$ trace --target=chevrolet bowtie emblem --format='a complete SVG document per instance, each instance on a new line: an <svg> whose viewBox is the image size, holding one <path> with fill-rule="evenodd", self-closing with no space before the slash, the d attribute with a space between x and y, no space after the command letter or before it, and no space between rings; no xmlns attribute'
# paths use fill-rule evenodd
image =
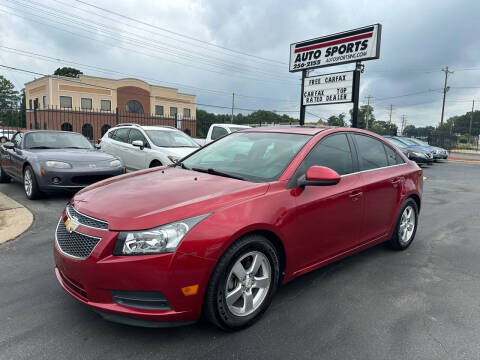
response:
<svg viewBox="0 0 480 360"><path fill-rule="evenodd" d="M67 231L70 233L74 232L76 229L78 225L72 220L71 219L67 219L65 222L65 226Z"/></svg>

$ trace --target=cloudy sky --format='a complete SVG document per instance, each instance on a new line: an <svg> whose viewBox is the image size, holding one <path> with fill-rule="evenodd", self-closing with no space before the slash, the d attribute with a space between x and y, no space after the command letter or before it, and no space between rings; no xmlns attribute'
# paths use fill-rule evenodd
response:
<svg viewBox="0 0 480 360"><path fill-rule="evenodd" d="M181 92L197 94L198 107L215 113L230 112L232 93L236 94L235 107L245 114L254 109L274 110L298 117L300 90L300 73L288 73L289 44L295 42L377 23L383 24L380 60L366 61L361 83L361 103L367 95L372 95L376 118L387 120L390 103L394 108L392 120L399 124L401 115L406 114L408 123L421 126L438 124L440 117L444 73L440 70L446 66L455 72L449 76L450 90L447 97L446 117L470 112L474 97L480 108L480 29L478 23L480 4L479 0L433 1L341 1L289 1L267 0L261 1L115 0L0 0L0 64L49 75L59 66L73 66L90 75L115 78L136 77L158 85L178 87ZM349 111L351 104L308 107L307 121ZM38 75L0 68L0 74L13 81L18 89ZM353 64L316 70L314 74L353 69Z"/></svg>

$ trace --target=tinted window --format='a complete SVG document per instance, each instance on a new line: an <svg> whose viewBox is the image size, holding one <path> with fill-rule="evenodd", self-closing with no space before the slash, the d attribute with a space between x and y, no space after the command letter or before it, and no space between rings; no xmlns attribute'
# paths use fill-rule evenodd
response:
<svg viewBox="0 0 480 360"><path fill-rule="evenodd" d="M385 151L387 155L388 166L389 165L395 165L404 163L403 159L402 159L398 153L389 146L384 144Z"/></svg>
<svg viewBox="0 0 480 360"><path fill-rule="evenodd" d="M388 166L387 159L383 144L382 142L370 136L354 134L354 138L355 137L358 149L358 155L360 166L361 171L384 167Z"/></svg>
<svg viewBox="0 0 480 360"><path fill-rule="evenodd" d="M128 128L121 128L116 130L114 135L113 138L115 140L123 142L128 142L128 137L130 129Z"/></svg>
<svg viewBox="0 0 480 360"><path fill-rule="evenodd" d="M348 174L353 172L353 162L350 147L347 138L345 134L337 134L328 136L315 145L315 146L305 158L297 171L297 175L302 175L312 166L324 166L335 170L338 174L343 175Z"/></svg>
<svg viewBox="0 0 480 360"><path fill-rule="evenodd" d="M212 140L215 140L227 134L228 133L227 130L221 127L219 127L215 126L212 131L212 137L211 135Z"/></svg>
<svg viewBox="0 0 480 360"><path fill-rule="evenodd" d="M83 136L77 133L63 132L57 132L42 131L36 132L28 133L25 138L25 147L29 149L50 149L71 148L88 149L92 149L90 142Z"/></svg>
<svg viewBox="0 0 480 360"><path fill-rule="evenodd" d="M199 147L199 145L183 132L175 130L145 130L146 134L155 145L161 147Z"/></svg>
<svg viewBox="0 0 480 360"><path fill-rule="evenodd" d="M136 140L140 140L142 141L144 145L148 147L148 143L145 137L140 131L135 129L131 129L130 131L129 138L128 142L131 144Z"/></svg>

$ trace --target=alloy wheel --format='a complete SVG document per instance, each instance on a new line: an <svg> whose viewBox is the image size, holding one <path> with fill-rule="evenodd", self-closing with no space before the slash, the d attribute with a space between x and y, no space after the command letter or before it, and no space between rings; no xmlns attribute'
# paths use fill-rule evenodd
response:
<svg viewBox="0 0 480 360"><path fill-rule="evenodd" d="M227 278L225 296L226 303L231 313L237 316L246 316L256 311L261 306L267 295L270 287L272 275L270 262L264 254L258 251L252 251L242 256L236 261Z"/></svg>
<svg viewBox="0 0 480 360"><path fill-rule="evenodd" d="M416 222L415 211L411 205L405 207L400 220L400 224L398 232L398 236L399 242L403 245L408 244L412 238L413 234L415 230Z"/></svg>
<svg viewBox="0 0 480 360"><path fill-rule="evenodd" d="M32 194L33 184L33 180L31 172L28 168L25 172L24 177L24 186L27 196L31 196Z"/></svg>

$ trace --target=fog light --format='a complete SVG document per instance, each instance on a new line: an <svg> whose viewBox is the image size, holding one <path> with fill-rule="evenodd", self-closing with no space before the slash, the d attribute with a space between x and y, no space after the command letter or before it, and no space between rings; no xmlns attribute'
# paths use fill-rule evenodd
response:
<svg viewBox="0 0 480 360"><path fill-rule="evenodd" d="M61 181L62 180L58 177L54 177L53 179L52 177L52 183L55 184L59 184Z"/></svg>
<svg viewBox="0 0 480 360"><path fill-rule="evenodd" d="M197 294L198 290L198 284L194 285L185 287L182 288L182 291L185 296L189 296Z"/></svg>

